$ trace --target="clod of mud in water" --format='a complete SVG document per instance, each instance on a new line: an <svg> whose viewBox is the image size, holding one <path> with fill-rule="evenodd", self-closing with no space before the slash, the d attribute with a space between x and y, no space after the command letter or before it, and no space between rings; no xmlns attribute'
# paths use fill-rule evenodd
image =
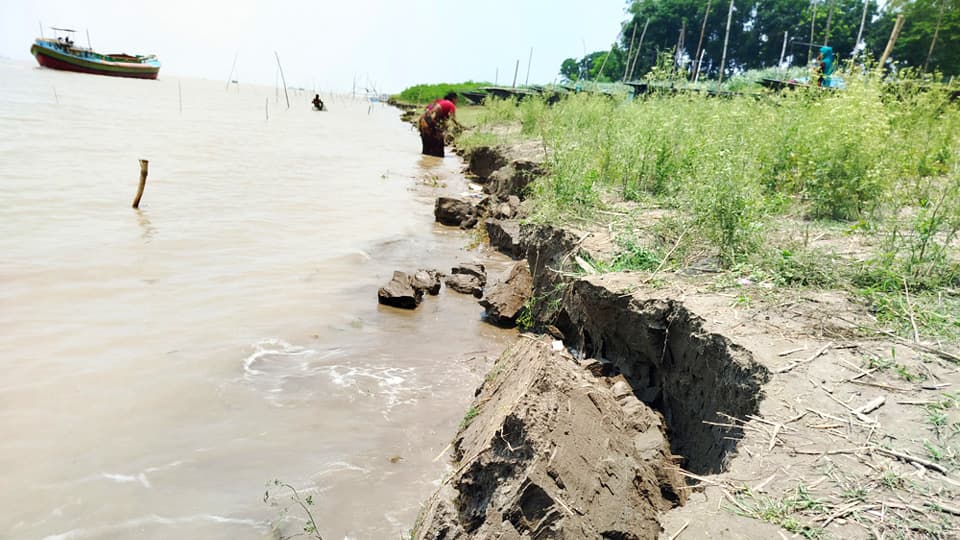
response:
<svg viewBox="0 0 960 540"><path fill-rule="evenodd" d="M465 419L466 425L454 443L455 471L427 503L414 535L420 539L485 538L652 538L659 532L658 513L684 501L684 482L674 465L661 416L636 398L622 378L595 378L564 349L555 352L549 340L525 336L499 358Z"/></svg>

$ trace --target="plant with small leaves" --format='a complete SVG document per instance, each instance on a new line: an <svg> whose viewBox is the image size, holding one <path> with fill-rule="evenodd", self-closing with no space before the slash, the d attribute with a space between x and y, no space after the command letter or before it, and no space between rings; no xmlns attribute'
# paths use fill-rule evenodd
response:
<svg viewBox="0 0 960 540"><path fill-rule="evenodd" d="M310 508L314 505L313 495L301 496L297 489L288 483L275 479L266 484L263 501L270 506L279 508L279 518L273 525L273 534L279 540L286 540L301 537L305 537L317 540L323 540L321 536ZM288 518L290 506L298 507L306 516L296 519L304 521L301 532L291 535L284 535L281 530L283 523ZM283 502L278 501L276 496L270 489L289 492L287 500Z"/></svg>

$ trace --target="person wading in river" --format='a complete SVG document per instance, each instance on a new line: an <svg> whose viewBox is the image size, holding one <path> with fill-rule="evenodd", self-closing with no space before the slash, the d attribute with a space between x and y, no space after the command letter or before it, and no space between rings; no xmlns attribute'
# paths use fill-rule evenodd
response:
<svg viewBox="0 0 960 540"><path fill-rule="evenodd" d="M444 158L445 135L449 122L462 130L463 126L455 118L457 96L456 92L449 92L443 98L439 99L428 105L418 121L418 125L422 141L422 154Z"/></svg>

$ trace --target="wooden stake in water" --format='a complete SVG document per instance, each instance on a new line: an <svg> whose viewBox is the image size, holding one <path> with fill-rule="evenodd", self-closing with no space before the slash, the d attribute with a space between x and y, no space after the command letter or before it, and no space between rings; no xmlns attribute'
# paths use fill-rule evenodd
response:
<svg viewBox="0 0 960 540"><path fill-rule="evenodd" d="M53 91L55 98L56 105L57 104L59 104L59 100L57 92L55 86L53 86Z"/></svg>
<svg viewBox="0 0 960 540"><path fill-rule="evenodd" d="M233 78L233 74L235 69L239 51L237 51L233 60L232 66L226 82L225 90L229 90L229 85Z"/></svg>
<svg viewBox="0 0 960 540"><path fill-rule="evenodd" d="M518 71L519 64L519 60L516 61L515 72L512 87L516 88L516 82Z"/></svg>
<svg viewBox="0 0 960 540"><path fill-rule="evenodd" d="M275 55L277 60L279 71L280 71L281 81L283 83L287 107L289 110L290 106L289 97L287 91L287 86L285 82L285 79L278 53L275 50Z"/></svg>
<svg viewBox="0 0 960 540"><path fill-rule="evenodd" d="M141 198L143 194L148 173L148 160L141 159L139 160L140 168L140 174L138 191L132 204L133 209L138 209Z"/></svg>
<svg viewBox="0 0 960 540"><path fill-rule="evenodd" d="M178 90L179 110L179 111L182 116L182 94L181 83L178 79Z"/></svg>
<svg viewBox="0 0 960 540"><path fill-rule="evenodd" d="M269 120L269 98L265 98L265 110L266 120Z"/></svg>

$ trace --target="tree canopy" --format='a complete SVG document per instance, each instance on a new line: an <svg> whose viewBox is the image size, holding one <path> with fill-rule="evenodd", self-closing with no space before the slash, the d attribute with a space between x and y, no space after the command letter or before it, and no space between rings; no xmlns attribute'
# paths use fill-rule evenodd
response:
<svg viewBox="0 0 960 540"><path fill-rule="evenodd" d="M832 46L838 58L850 58L857 49L876 60L884 49L897 16L903 13L905 22L891 57L900 67L909 66L925 71L937 71L947 76L960 74L960 0L896 0L881 2L874 0L734 0L724 69L724 78L737 71L777 66L783 57L783 67L806 65L822 44ZM719 76L731 0L627 0L626 14L617 41L610 50L593 52L579 59L569 58L562 63L560 73L567 81L581 80L610 81L641 77L655 65L662 52L673 51L677 65L692 75L703 28L701 76ZM861 47L856 43L859 34Z"/></svg>

